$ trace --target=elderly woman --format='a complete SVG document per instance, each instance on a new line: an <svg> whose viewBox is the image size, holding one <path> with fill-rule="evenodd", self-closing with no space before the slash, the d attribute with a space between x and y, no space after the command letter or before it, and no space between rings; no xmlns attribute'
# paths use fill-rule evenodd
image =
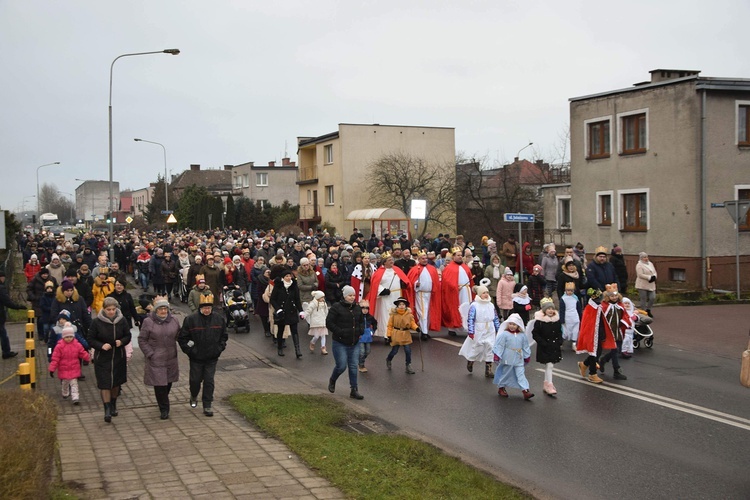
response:
<svg viewBox="0 0 750 500"><path fill-rule="evenodd" d="M139 340L139 345L145 357L144 384L153 387L162 420L168 419L170 407L169 394L173 383L179 380L179 372L177 352L177 338L180 328L178 320L171 314L167 298L159 295L154 301L154 308L144 320L140 329Z"/></svg>
<svg viewBox="0 0 750 500"><path fill-rule="evenodd" d="M306 257L302 257L299 262L299 266L297 269L297 282L300 293L300 299L302 303L310 303L313 299L312 293L318 290L319 288L318 278L315 270L311 265L309 259Z"/></svg>
<svg viewBox="0 0 750 500"><path fill-rule="evenodd" d="M648 253L642 252L639 255L639 261L636 265L636 275L635 288L639 291L640 308L646 310L649 317L653 317L651 312L655 299L656 283L657 275L654 264L649 261Z"/></svg>
<svg viewBox="0 0 750 500"><path fill-rule="evenodd" d="M130 327L119 308L117 300L112 297L105 297L103 307L92 321L88 335L88 343L94 350L94 366L97 386L100 390L105 412L104 418L105 422L111 422L111 417L118 415L116 401L120 391L120 386L127 382L127 366L125 346L131 342Z"/></svg>
<svg viewBox="0 0 750 500"><path fill-rule="evenodd" d="M276 338L279 356L284 356L283 349L283 334L285 327L289 327L294 345L296 358L300 358L302 355L300 349L298 332L297 327L300 319L304 319L305 315L302 308L299 290L293 276L292 270L283 270L281 275L276 278L270 297L270 304L273 308L274 312L274 319L278 330Z"/></svg>

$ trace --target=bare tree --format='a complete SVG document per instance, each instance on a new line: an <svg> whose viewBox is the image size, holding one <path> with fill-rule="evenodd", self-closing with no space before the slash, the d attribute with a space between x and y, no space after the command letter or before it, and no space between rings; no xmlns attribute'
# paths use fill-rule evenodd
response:
<svg viewBox="0 0 750 500"><path fill-rule="evenodd" d="M74 220L74 203L69 197L62 193L52 184L44 183L40 188L40 195L39 203L40 213L56 213L61 221Z"/></svg>
<svg viewBox="0 0 750 500"><path fill-rule="evenodd" d="M378 158L369 167L374 173L370 186L370 202L375 205L398 208L408 215L410 208L410 204L413 199L424 199L427 205L425 223L419 236L420 240L426 232L430 222L443 227L453 227L455 223L456 203L455 165L430 162L423 158L404 153L391 153Z"/></svg>

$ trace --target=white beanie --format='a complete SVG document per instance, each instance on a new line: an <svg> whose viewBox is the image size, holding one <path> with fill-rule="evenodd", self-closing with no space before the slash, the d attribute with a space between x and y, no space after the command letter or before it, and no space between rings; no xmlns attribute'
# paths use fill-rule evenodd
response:
<svg viewBox="0 0 750 500"><path fill-rule="evenodd" d="M33 253L35 254L31 254L30 259L31 260L38 260L38 258L37 254Z"/></svg>
<svg viewBox="0 0 750 500"><path fill-rule="evenodd" d="M70 322L66 322L62 329L62 337L74 337L75 333L75 328Z"/></svg>
<svg viewBox="0 0 750 500"><path fill-rule="evenodd" d="M356 292L355 292L354 288L348 285L347 285L343 287L342 292L343 297L346 297L351 295L355 295Z"/></svg>
<svg viewBox="0 0 750 500"><path fill-rule="evenodd" d="M312 292L312 296L315 300L319 300L319 299L324 297L325 296L324 292L323 292L319 290L316 290Z"/></svg>

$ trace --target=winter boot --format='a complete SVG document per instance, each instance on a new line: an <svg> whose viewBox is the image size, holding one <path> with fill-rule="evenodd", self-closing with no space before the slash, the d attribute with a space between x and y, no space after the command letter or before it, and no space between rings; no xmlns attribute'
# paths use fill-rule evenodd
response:
<svg viewBox="0 0 750 500"><path fill-rule="evenodd" d="M296 334L292 334L293 341L295 352L295 354L297 358L301 358L302 354L300 348L299 335L295 333Z"/></svg>
<svg viewBox="0 0 750 500"><path fill-rule="evenodd" d="M472 361L467 361L467 369L469 373L472 373L473 371L473 366L474 362Z"/></svg>
<svg viewBox="0 0 750 500"><path fill-rule="evenodd" d="M213 415L213 411L210 404L206 405L204 405L203 410L204 415L208 417L212 417Z"/></svg>
<svg viewBox="0 0 750 500"><path fill-rule="evenodd" d="M505 388L504 387L500 387L498 390L498 395L501 397L507 398L508 396L508 394Z"/></svg>
<svg viewBox="0 0 750 500"><path fill-rule="evenodd" d="M415 372L412 368L411 364L406 364L405 372L408 374L415 374Z"/></svg>
<svg viewBox="0 0 750 500"><path fill-rule="evenodd" d="M104 421L108 423L112 422L111 421L112 416L111 411L111 403L104 403Z"/></svg>
<svg viewBox="0 0 750 500"><path fill-rule="evenodd" d="M593 375L588 375L587 380L590 382L597 384L600 384L604 381L596 374L591 374Z"/></svg>
<svg viewBox="0 0 750 500"><path fill-rule="evenodd" d="M486 362L485 367L485 376L486 378L490 378L493 376L492 369L492 365L490 362Z"/></svg>
<svg viewBox="0 0 750 500"><path fill-rule="evenodd" d="M335 380L331 378L329 381L328 388L329 392L334 393L335 391L335 385L336 381Z"/></svg>
<svg viewBox="0 0 750 500"><path fill-rule="evenodd" d="M169 404L165 404L167 405L160 405L160 419L165 420L169 418Z"/></svg>
<svg viewBox="0 0 750 500"><path fill-rule="evenodd" d="M116 404L117 398L112 398L111 401L111 416L114 417L118 416L118 413Z"/></svg>
<svg viewBox="0 0 750 500"><path fill-rule="evenodd" d="M351 390L350 394L350 398L358 400L360 400L364 399L364 396L360 395L358 392L358 388L356 387L352 387Z"/></svg>
<svg viewBox="0 0 750 500"><path fill-rule="evenodd" d="M627 380L627 376L625 375L624 374L620 368L619 368L615 370L613 378L617 380Z"/></svg>
<svg viewBox="0 0 750 500"><path fill-rule="evenodd" d="M586 378L588 369L584 363L579 361L578 364L579 371L581 375L581 377Z"/></svg>
<svg viewBox="0 0 750 500"><path fill-rule="evenodd" d="M386 361L387 369L390 370L391 370L392 366L392 360L389 358L387 358Z"/></svg>
<svg viewBox="0 0 750 500"><path fill-rule="evenodd" d="M524 399L525 400L529 400L534 397L534 395L531 391L527 389L522 391Z"/></svg>

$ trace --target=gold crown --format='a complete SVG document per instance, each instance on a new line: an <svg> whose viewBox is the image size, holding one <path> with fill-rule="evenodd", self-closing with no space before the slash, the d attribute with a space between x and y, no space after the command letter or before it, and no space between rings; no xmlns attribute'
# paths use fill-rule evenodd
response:
<svg viewBox="0 0 750 500"><path fill-rule="evenodd" d="M418 258L419 257L427 257L427 253L423 250L422 250L417 253Z"/></svg>
<svg viewBox="0 0 750 500"><path fill-rule="evenodd" d="M451 254L453 255L458 252L459 253L463 253L463 251L461 247L460 246L456 246L451 249Z"/></svg>
<svg viewBox="0 0 750 500"><path fill-rule="evenodd" d="M602 253L606 255L608 253L606 248L604 246L600 246L595 249L595 255Z"/></svg>
<svg viewBox="0 0 750 500"><path fill-rule="evenodd" d="M199 298L199 302L200 306L209 305L213 305L214 301L214 297L213 294L208 293L210 294L201 294Z"/></svg>
<svg viewBox="0 0 750 500"><path fill-rule="evenodd" d="M545 297L540 300L540 307L543 311L546 307L554 307L554 302L551 298L547 297Z"/></svg>
<svg viewBox="0 0 750 500"><path fill-rule="evenodd" d="M619 293L618 289L618 285L617 283L614 283L610 284L606 284L605 287L605 292L608 293L615 294Z"/></svg>
<svg viewBox="0 0 750 500"><path fill-rule="evenodd" d="M392 257L392 254L389 252L387 251L381 254L381 261L385 261L386 260L390 257Z"/></svg>
<svg viewBox="0 0 750 500"><path fill-rule="evenodd" d="M401 247L401 244L399 242L395 242L394 244L393 242L392 249L394 250L399 249L400 251Z"/></svg>

